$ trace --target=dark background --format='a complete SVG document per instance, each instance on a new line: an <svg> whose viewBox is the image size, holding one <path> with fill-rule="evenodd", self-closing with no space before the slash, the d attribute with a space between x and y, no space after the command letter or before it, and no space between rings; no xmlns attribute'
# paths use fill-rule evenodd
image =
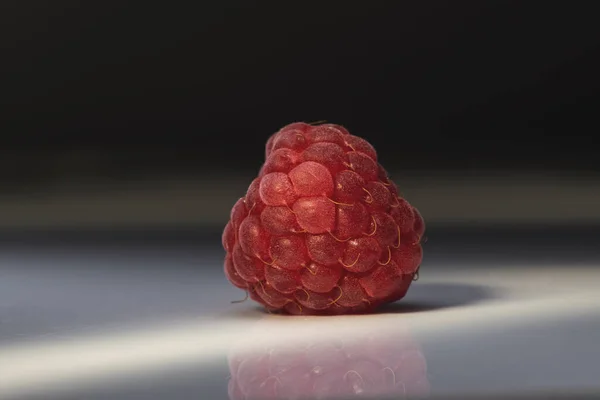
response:
<svg viewBox="0 0 600 400"><path fill-rule="evenodd" d="M0 13L1 76L0 81L1 120L0 175L5 195L62 190L76 193L96 184L106 196L110 184L158 180L187 181L206 197L220 192L223 181L236 183L235 188L218 198L230 205L262 163L264 143L270 134L289 122L325 120L345 125L351 132L369 139L379 151L382 164L391 171L420 176L419 186L437 184L439 176L450 173L458 179L475 175L517 177L523 175L566 176L574 182L585 176L587 189L596 183L595 176L600 169L595 136L598 131L600 29L592 2L449 1L299 2L86 2L68 1L38 2L4 1ZM560 192L562 182L549 184Z"/></svg>

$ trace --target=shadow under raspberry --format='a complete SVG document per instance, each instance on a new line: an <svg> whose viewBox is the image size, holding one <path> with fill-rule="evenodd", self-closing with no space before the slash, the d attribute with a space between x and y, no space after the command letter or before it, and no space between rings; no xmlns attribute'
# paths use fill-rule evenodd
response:
<svg viewBox="0 0 600 400"><path fill-rule="evenodd" d="M410 289L406 297L396 302L384 305L378 308L377 313L381 314L390 313L415 313L467 306L493 299L498 298L499 294L497 289L491 287L471 284L451 283L420 283L416 282Z"/></svg>
<svg viewBox="0 0 600 400"><path fill-rule="evenodd" d="M467 306L499 298L500 294L497 288L480 285L456 283L423 283L415 282L411 287L406 297L393 303L380 306L373 314L418 313L420 313L450 308L454 308ZM261 306L248 299L245 306L238 308L227 313L229 317L240 318L246 318L252 320L263 318L266 315L282 315L278 313L272 314L267 311ZM329 315L322 318L331 318Z"/></svg>

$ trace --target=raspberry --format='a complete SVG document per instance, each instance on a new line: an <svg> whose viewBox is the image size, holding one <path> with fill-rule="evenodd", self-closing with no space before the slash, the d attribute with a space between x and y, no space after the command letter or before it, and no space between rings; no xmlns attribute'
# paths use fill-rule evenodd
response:
<svg viewBox="0 0 600 400"><path fill-rule="evenodd" d="M353 135L341 126L332 124L312 125L300 122L285 126L269 138L266 145L265 160L257 178L252 181L245 196L236 202L222 236L222 242L226 252L224 267L226 277L233 285L246 291L253 300L261 304L269 311L290 314L308 314L329 315L373 312L380 305L404 298L417 273L422 259L421 239L426 227L419 212L398 194L398 189L378 162L376 150L364 139Z"/></svg>
<svg viewBox="0 0 600 400"><path fill-rule="evenodd" d="M229 353L228 362L230 377L228 384L228 393L231 400L339 398L374 398L378 397L425 398L430 392L426 360L420 347L404 329L383 334L361 333L357 335L338 335L337 339L324 339L291 340L286 345L265 343L256 343L256 338L251 344L234 346Z"/></svg>

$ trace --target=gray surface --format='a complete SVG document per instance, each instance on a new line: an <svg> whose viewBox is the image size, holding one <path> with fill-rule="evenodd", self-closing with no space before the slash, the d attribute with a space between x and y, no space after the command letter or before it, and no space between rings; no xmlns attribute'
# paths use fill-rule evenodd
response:
<svg viewBox="0 0 600 400"><path fill-rule="evenodd" d="M221 272L221 253L214 235L169 238L169 234L146 240L109 239L108 234L83 239L22 238L18 244L5 242L0 251L0 399L182 399L227 398L228 358L236 341L264 323L265 316L250 303L230 304L230 300L240 299L244 294L226 283ZM600 278L597 252L588 245L590 231L571 229L569 238L542 230L465 232L457 230L431 230L421 277L404 301L386 308L374 319L356 317L356 326L374 326L376 333L386 337L409 330L425 356L432 397L522 395L552 392L574 394L600 391L600 311L595 294ZM84 344L81 353L53 355L58 362L78 361L99 340L116 340L122 337L142 338L148 333L189 343L173 343L173 355L162 362L152 345L139 351L140 359L150 359L147 366L133 364L126 373L119 372L117 361L106 361L109 373L114 362L114 374L74 370L72 378L58 375L44 382L43 367L52 373L53 365L44 365L49 358L26 351L40 346L69 349L76 341ZM23 360L25 353L41 372L27 375L20 387L7 379L20 369L26 370L27 363L8 365L6 360ZM285 330L289 322L278 320L267 331ZM332 324L313 320L315 331ZM332 334L351 335L351 330L341 327ZM190 322L195 328L176 330ZM203 246L193 244L210 237ZM156 341L156 349L169 344Z"/></svg>
<svg viewBox="0 0 600 400"><path fill-rule="evenodd" d="M101 227L105 228L190 226L200 222L220 226L225 223L236 200L244 195L254 175L220 174L209 170L206 175L183 179L166 176L161 179L131 179L116 183L87 180L61 184L57 182L48 187L0 193L0 229L21 227L40 228L76 227L80 228ZM470 170L441 173L424 172L408 174L402 171L393 172L389 175L397 184L403 197L417 206L428 223L482 223L486 224L545 223L598 224L600 220L600 178L596 175L569 175L551 171L523 173L481 172Z"/></svg>

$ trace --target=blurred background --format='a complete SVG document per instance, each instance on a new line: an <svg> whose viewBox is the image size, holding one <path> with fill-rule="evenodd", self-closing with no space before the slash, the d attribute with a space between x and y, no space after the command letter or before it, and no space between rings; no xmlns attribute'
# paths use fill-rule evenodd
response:
<svg viewBox="0 0 600 400"><path fill-rule="evenodd" d="M405 196L421 210L430 227L452 224L592 224L600 220L600 162L595 141L598 130L600 29L595 15L584 2L450 1L410 2L321 2L312 7L282 2L201 2L181 4L118 2L33 2L5 1L0 8L1 83L0 228L10 229L194 227L222 227L235 200L243 194L262 163L266 138L289 122L325 120L346 126L351 132L369 140Z"/></svg>

